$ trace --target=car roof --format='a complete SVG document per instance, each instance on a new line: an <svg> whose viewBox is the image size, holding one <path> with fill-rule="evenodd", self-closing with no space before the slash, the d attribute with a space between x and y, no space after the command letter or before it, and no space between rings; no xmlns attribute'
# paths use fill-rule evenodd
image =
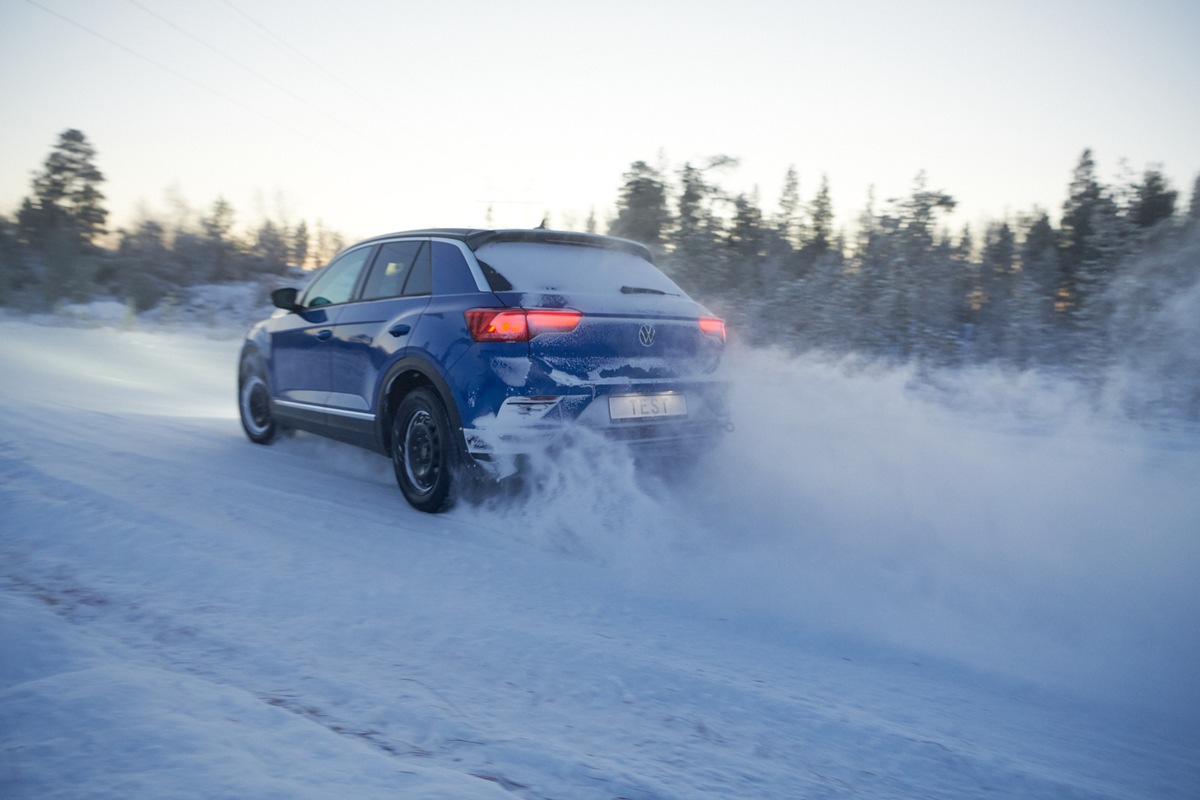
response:
<svg viewBox="0 0 1200 800"><path fill-rule="evenodd" d="M397 232L373 237L359 242L356 246L374 242L406 237L435 237L461 240L473 251L487 243L502 242L537 242L586 246L623 251L652 262L652 255L649 249L640 243L625 239L595 234L544 229L485 229L463 228L430 228Z"/></svg>

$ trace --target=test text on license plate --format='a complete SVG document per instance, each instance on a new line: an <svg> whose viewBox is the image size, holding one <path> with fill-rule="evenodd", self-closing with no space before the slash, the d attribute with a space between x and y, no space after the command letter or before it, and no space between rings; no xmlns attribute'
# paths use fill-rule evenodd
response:
<svg viewBox="0 0 1200 800"><path fill-rule="evenodd" d="M653 394L610 396L608 400L611 420L621 420L679 416L685 416L687 412L686 397L682 394L665 393Z"/></svg>

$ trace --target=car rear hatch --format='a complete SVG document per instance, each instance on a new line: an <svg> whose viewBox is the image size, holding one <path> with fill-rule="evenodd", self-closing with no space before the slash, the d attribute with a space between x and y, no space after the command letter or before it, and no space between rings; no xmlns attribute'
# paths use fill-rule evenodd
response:
<svg viewBox="0 0 1200 800"><path fill-rule="evenodd" d="M601 295L571 292L551 294L503 292L497 294L506 306L534 309L570 309L581 313L576 326L568 332L549 331L533 336L529 342L529 359L561 383L585 382L596 386L701 377L713 371L719 362L723 341L718 333L704 333L699 320L710 317L702 307L686 297Z"/></svg>
<svg viewBox="0 0 1200 800"><path fill-rule="evenodd" d="M529 340L530 360L560 383L590 383L600 388L608 384L702 378L716 369L724 344L724 325L688 296L637 250L592 244L613 240L581 238L558 241L494 241L481 245L475 253L498 299L508 308L570 310L580 314L573 326L534 333Z"/></svg>

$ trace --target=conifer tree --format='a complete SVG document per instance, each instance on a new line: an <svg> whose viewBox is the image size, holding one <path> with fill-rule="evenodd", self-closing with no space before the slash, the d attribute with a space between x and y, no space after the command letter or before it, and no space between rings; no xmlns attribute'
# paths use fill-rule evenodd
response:
<svg viewBox="0 0 1200 800"><path fill-rule="evenodd" d="M879 254L883 258L876 267L883 290L875 299L874 312L882 325L886 350L891 357L907 358L925 352L936 343L935 337L927 333L931 326L957 316L960 298L946 289L958 285L948 249L936 244L938 213L952 211L956 201L945 192L928 188L925 172L919 172L909 197L893 201L880 220L887 244ZM936 335L941 339L944 328Z"/></svg>
<svg viewBox="0 0 1200 800"><path fill-rule="evenodd" d="M1158 168L1150 168L1145 171L1141 182L1134 186L1134 206L1131 210L1132 221L1142 230L1150 229L1174 216L1177 191L1170 188L1168 180Z"/></svg>
<svg viewBox="0 0 1200 800"><path fill-rule="evenodd" d="M206 278L220 282L240 279L242 275L241 255L233 236L235 212L232 206L222 197L218 197L214 202L210 212L201 221L204 243L204 248L207 252L206 265Z"/></svg>
<svg viewBox="0 0 1200 800"><path fill-rule="evenodd" d="M786 173L779 203L779 212L775 226L778 236L793 250L799 250L803 243L802 238L802 230L803 222L800 215L802 208L799 193L799 182L798 175L794 166L789 166Z"/></svg>
<svg viewBox="0 0 1200 800"><path fill-rule="evenodd" d="M1073 173L1067 199L1064 203L1060 231L1060 263L1063 274L1061 290L1064 304L1075 307L1079 301L1079 275L1085 264L1094 263L1099 260L1096 225L1097 215L1102 197L1102 187L1096 176L1095 162L1090 149L1085 149Z"/></svg>
<svg viewBox="0 0 1200 800"><path fill-rule="evenodd" d="M670 220L670 215L667 206L667 192L661 173L643 161L635 161L624 175L624 184L621 190L617 208L617 216L609 227L609 234L640 242L656 250L663 245Z"/></svg>
<svg viewBox="0 0 1200 800"><path fill-rule="evenodd" d="M264 271L281 274L286 270L291 250L288 232L285 226L279 225L267 218L260 226L255 235L255 244L254 253L257 257L259 267Z"/></svg>
<svg viewBox="0 0 1200 800"><path fill-rule="evenodd" d="M966 298L968 308L973 312L978 328L976 332L977 351L983 358L993 358L1012 351L1009 342L1017 275L1015 268L1017 257L1016 236L1006 220L987 229L979 266L978 294Z"/></svg>
<svg viewBox="0 0 1200 800"><path fill-rule="evenodd" d="M927 189L927 176L922 170L916 177L912 194L898 204L900 229L903 233L903 237L910 250L910 255L922 255L933 246L936 232L935 228L937 212L951 212L956 206L956 201L944 191Z"/></svg>
<svg viewBox="0 0 1200 800"><path fill-rule="evenodd" d="M1113 308L1107 289L1113 284L1116 268L1138 243L1129 207L1133 202L1127 198L1134 193L1108 189L1097 178L1090 150L1085 150L1074 172L1064 210L1060 233L1062 278L1058 308L1064 312L1066 325L1062 344L1067 363L1079 374L1093 372L1108 360L1110 353L1109 325Z"/></svg>
<svg viewBox="0 0 1200 800"><path fill-rule="evenodd" d="M767 255L767 232L763 223L763 215L756 195L741 194L734 199L734 215L727 239L729 267L722 277L721 290L749 297L759 297L763 289L763 263Z"/></svg>
<svg viewBox="0 0 1200 800"><path fill-rule="evenodd" d="M725 156L714 156L705 166L698 167L689 162L679 171L680 192L676 225L670 236L672 247L670 262L674 275L685 284L684 288L701 294L720 291L725 284L726 261L719 245L723 235L723 224L714 207L718 201L727 199L718 187L707 180L707 173L713 170L736 165L736 160Z"/></svg>
<svg viewBox="0 0 1200 800"><path fill-rule="evenodd" d="M810 232L805 248L816 256L828 251L832 244L834 218L828 176L823 175L817 192L809 206Z"/></svg>
<svg viewBox="0 0 1200 800"><path fill-rule="evenodd" d="M764 227L763 234L765 245L765 261L762 273L767 280L778 280L799 278L803 276L806 266L800 252L804 242L805 233L804 208L799 195L799 178L794 166L790 166L785 175L780 197L778 211Z"/></svg>
<svg viewBox="0 0 1200 800"><path fill-rule="evenodd" d="M80 131L70 128L62 133L39 173L35 173L32 185L32 195L24 199L18 215L19 240L29 250L34 282L40 289L39 303L50 304L62 298L84 300L93 292L95 279L99 270L97 238L103 234L107 212L102 205L103 197L98 187L105 180L93 162L95 151Z"/></svg>
<svg viewBox="0 0 1200 800"><path fill-rule="evenodd" d="M291 240L291 245L289 257L289 264L303 268L308 259L309 247L309 237L307 225L302 219L292 233Z"/></svg>
<svg viewBox="0 0 1200 800"><path fill-rule="evenodd" d="M1025 218L1021 226L1024 232L1018 253L1021 271L1035 279L1041 294L1047 297L1053 297L1058 288L1059 257L1058 236L1046 212L1036 208L1031 215Z"/></svg>
<svg viewBox="0 0 1200 800"><path fill-rule="evenodd" d="M72 247L81 253L93 248L97 238L103 234L107 213L102 204L104 196L98 189L105 179L94 163L95 151L82 132L75 129L68 129L62 133L40 172L35 174L32 186L33 194L23 202L18 219L21 238L36 249Z"/></svg>

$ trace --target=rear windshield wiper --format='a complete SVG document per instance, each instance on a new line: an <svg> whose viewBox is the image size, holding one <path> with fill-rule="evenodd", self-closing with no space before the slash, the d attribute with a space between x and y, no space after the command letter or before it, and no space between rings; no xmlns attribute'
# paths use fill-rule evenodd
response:
<svg viewBox="0 0 1200 800"><path fill-rule="evenodd" d="M675 293L668 292L659 289L644 287L636 287L623 285L620 290L622 294L643 294L666 295L670 295Z"/></svg>

